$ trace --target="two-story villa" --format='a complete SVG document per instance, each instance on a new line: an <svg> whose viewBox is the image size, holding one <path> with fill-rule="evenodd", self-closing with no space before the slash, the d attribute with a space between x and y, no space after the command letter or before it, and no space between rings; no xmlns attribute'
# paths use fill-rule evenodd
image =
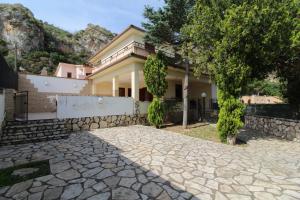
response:
<svg viewBox="0 0 300 200"><path fill-rule="evenodd" d="M94 66L93 73L87 78L92 80L92 95L119 96L130 96L137 100L151 100L151 95L148 94L144 81L143 68L147 56L155 51L154 47L144 42L145 31L142 29L132 25L117 36L107 45L88 60ZM184 79L184 68L179 66L168 66L168 73L167 78L168 84L168 88L164 97L167 98L182 98L182 87ZM207 94L207 98L216 98L216 89L214 84L212 84L208 77L203 76L199 79L195 78L191 73L190 84L190 99L197 99L201 97L201 93L204 92ZM168 56L174 56L168 53Z"/></svg>
<svg viewBox="0 0 300 200"><path fill-rule="evenodd" d="M148 93L144 82L143 67L148 55L156 51L155 47L144 42L145 31L138 27L131 25L128 28L118 35L108 44L87 61L94 67L91 70L92 73L84 78L91 80L92 87L91 95L104 96L118 96L131 97L136 100L145 101L152 101L152 95ZM182 99L184 76L184 67L176 65L172 66L168 66L168 76L167 74L168 88L164 97L165 99ZM199 79L195 78L191 72L189 83L189 91L190 99L200 99L203 92L207 93L207 99L216 99L216 86L210 81L208 77L204 76ZM68 66L62 63L58 69L58 73L61 71L67 73L68 70L64 69ZM169 58L175 57L172 53L168 53ZM207 106L209 105L209 101L207 101Z"/></svg>

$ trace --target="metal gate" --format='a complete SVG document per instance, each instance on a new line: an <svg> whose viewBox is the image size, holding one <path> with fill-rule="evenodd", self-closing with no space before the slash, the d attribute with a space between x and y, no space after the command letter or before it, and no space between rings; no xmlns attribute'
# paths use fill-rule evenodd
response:
<svg viewBox="0 0 300 200"><path fill-rule="evenodd" d="M15 120L27 121L28 119L28 91L23 91L21 92L17 92L15 95Z"/></svg>

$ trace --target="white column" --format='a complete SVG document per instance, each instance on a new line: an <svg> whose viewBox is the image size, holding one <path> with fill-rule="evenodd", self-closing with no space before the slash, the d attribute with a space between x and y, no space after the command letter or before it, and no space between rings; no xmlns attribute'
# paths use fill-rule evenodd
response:
<svg viewBox="0 0 300 200"><path fill-rule="evenodd" d="M92 87L92 95L95 95L96 93L96 84L94 80L91 81Z"/></svg>
<svg viewBox="0 0 300 200"><path fill-rule="evenodd" d="M217 99L217 87L213 81L211 84L211 98L213 99Z"/></svg>
<svg viewBox="0 0 300 200"><path fill-rule="evenodd" d="M131 73L131 88L132 98L133 98L137 101L139 101L139 75L138 66L134 65L133 69Z"/></svg>
<svg viewBox="0 0 300 200"><path fill-rule="evenodd" d="M114 97L120 96L119 95L119 77L118 76L114 76L112 80L112 93Z"/></svg>

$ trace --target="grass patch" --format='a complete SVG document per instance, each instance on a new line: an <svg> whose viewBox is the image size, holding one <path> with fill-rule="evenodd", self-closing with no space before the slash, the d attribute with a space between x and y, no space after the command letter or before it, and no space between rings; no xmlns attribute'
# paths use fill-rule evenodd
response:
<svg viewBox="0 0 300 200"><path fill-rule="evenodd" d="M166 130L172 131L178 133L189 136L197 138L199 138L216 142L221 142L218 136L218 134L217 129L215 124L201 123L197 123L195 124L189 125L187 129L183 129L182 126L183 125L167 125L163 128Z"/></svg>
<svg viewBox="0 0 300 200"><path fill-rule="evenodd" d="M31 179L38 177L39 177L51 174L50 173L50 167L48 159L43 161L38 161L24 164L0 170L0 187L3 186L13 185L13 184L17 183ZM16 176L12 175L13 171L18 169L22 169L23 168L38 168L38 171L32 173L24 176Z"/></svg>

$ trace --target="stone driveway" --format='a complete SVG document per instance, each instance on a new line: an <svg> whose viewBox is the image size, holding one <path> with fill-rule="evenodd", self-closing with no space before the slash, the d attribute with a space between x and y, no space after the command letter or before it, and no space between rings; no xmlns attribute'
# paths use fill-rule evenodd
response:
<svg viewBox="0 0 300 200"><path fill-rule="evenodd" d="M0 199L82 199L97 200L116 199L120 200L153 199L167 200L172 199L253 199L300 199L300 143L282 141L271 139L251 140L247 146L230 146L193 138L174 133L143 126L132 126L97 130L89 132L83 132L71 135L69 139L42 143L13 146L0 148L0 164L1 168L34 160L50 159L51 175L42 177L16 184L11 187L0 188Z"/></svg>

